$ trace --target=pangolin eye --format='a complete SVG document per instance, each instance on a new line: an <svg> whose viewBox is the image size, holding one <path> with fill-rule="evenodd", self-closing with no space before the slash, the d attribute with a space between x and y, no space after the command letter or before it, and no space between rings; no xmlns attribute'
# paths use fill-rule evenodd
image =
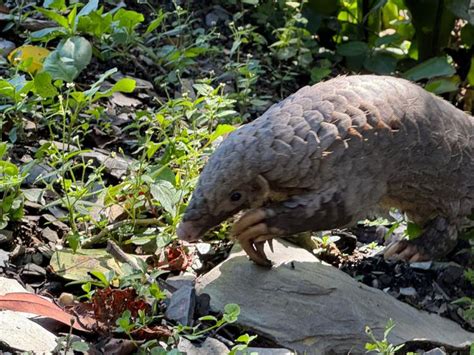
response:
<svg viewBox="0 0 474 355"><path fill-rule="evenodd" d="M235 202L240 200L242 196L240 192L233 192L230 197L231 201L234 201Z"/></svg>

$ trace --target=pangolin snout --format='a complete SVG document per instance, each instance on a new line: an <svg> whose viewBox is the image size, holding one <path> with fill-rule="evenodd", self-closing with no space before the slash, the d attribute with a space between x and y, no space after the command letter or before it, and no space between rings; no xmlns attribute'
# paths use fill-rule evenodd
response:
<svg viewBox="0 0 474 355"><path fill-rule="evenodd" d="M200 239L202 232L202 228L197 227L193 222L194 221L184 221L179 224L176 232L179 239L182 240L190 242L199 240Z"/></svg>

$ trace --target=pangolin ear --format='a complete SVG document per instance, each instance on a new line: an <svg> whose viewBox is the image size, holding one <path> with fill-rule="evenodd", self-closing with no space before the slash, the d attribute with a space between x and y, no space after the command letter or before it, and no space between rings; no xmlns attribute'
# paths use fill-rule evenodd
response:
<svg viewBox="0 0 474 355"><path fill-rule="evenodd" d="M262 206L268 199L270 195L270 187L268 182L262 175L258 175L253 185L253 200L251 204L252 209L253 208Z"/></svg>

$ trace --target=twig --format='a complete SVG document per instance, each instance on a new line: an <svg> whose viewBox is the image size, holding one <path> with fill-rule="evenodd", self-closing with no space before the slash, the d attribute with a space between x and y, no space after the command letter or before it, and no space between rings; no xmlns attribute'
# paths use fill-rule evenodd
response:
<svg viewBox="0 0 474 355"><path fill-rule="evenodd" d="M129 224L139 226L155 225L160 223L158 218L148 218L146 219L124 220L110 225L105 228L99 233L96 235L86 239L81 245L82 248L91 248L94 244L102 243L106 241L109 234L115 230L125 225Z"/></svg>
<svg viewBox="0 0 474 355"><path fill-rule="evenodd" d="M131 257L124 252L115 242L109 239L107 242L106 251L111 255L118 261L123 263L127 263L129 265L135 270L141 270L140 265L139 267L138 263L135 258Z"/></svg>

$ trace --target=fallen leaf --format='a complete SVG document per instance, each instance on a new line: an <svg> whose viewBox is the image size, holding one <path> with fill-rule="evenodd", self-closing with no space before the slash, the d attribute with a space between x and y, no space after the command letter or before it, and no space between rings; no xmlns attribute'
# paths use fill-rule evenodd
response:
<svg viewBox="0 0 474 355"><path fill-rule="evenodd" d="M72 327L77 330L87 332L91 332L85 328L78 322L76 317L68 313L58 306L45 298L38 295L24 292L26 293L10 293L0 296L0 309L30 313L54 319L70 327L73 320L74 320Z"/></svg>
<svg viewBox="0 0 474 355"><path fill-rule="evenodd" d="M30 45L24 45L13 50L8 56L9 61L14 65L17 65L21 62L31 59L31 62L26 69L28 73L33 74L42 69L44 60L51 52L47 49L42 47Z"/></svg>

